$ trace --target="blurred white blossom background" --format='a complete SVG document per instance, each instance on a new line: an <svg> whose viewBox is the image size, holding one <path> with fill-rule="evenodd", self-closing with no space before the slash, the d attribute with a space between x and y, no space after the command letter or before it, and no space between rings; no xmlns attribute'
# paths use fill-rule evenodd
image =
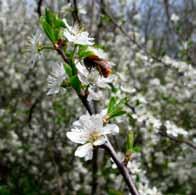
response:
<svg viewBox="0 0 196 195"><path fill-rule="evenodd" d="M127 99L125 107L126 114L111 120L107 133L120 159L125 160L127 134L134 132L134 151L127 165L141 195L189 195L194 194L195 179L196 145L196 45L195 41L196 31L196 4L195 0L185 1L166 1L146 0L142 1L126 0L105 1L101 0L77 1L78 14L83 31L77 31L80 27L73 28L74 8L74 1L63 1L43 0L42 13L48 7L66 19L69 31L64 32L64 37L74 43L89 45L94 41L98 47L103 49L103 53L93 50L99 56L103 56L113 63L111 77L106 78L96 73L89 74L88 69L82 69L80 60L76 61L80 81L84 83L90 83L88 100L92 102L99 113L104 110L107 106L111 97ZM0 157L0 194L40 195L53 194L90 194L92 185L92 164L74 156L77 146L73 142L84 144L92 138L88 133L88 138L79 142L74 139L73 125L83 114L90 125L93 119L86 116L86 112L82 104L73 90L63 88L61 84L66 79L61 59L54 51L44 50L40 52L41 43L49 44L47 37L42 31L37 11L38 1L34 0L0 0ZM112 195L129 194L128 190L114 163L103 150L98 150L97 194L107 194ZM90 147L103 144L107 138L101 129L103 124L96 124L101 133L92 143ZM92 154L88 149L86 159L90 159ZM76 152L77 156L84 157L83 153ZM85 127L87 132L91 130Z"/></svg>

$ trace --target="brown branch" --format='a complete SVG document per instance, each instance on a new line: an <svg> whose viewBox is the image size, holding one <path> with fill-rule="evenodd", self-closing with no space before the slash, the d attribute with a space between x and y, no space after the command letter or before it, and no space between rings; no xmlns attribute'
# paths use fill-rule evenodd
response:
<svg viewBox="0 0 196 195"><path fill-rule="evenodd" d="M102 148L104 148L107 152L108 150L108 152L117 166L125 181L132 195L139 195L139 194L136 188L132 178L127 168L124 163L119 160L115 151L110 142L108 141L107 143L102 146Z"/></svg>
<svg viewBox="0 0 196 195"><path fill-rule="evenodd" d="M39 18L42 14L42 13L41 9L43 4L43 0L38 0L37 12L39 16Z"/></svg>
<svg viewBox="0 0 196 195"><path fill-rule="evenodd" d="M64 55L63 51L59 48L54 46L55 49L60 56L61 56L65 63L69 64L69 59Z"/></svg>
<svg viewBox="0 0 196 195"><path fill-rule="evenodd" d="M129 189L132 194L133 195L139 195L131 177L128 170L123 163L120 162L114 149L110 142L108 140L107 144L103 145L102 147L106 149L109 153L113 159L117 166L121 174L122 174ZM82 96L82 95L77 93L77 94L82 102L85 108L86 108L90 115L94 114L89 104L86 96ZM69 61L67 57L64 54L59 48L55 47L55 48L57 52L62 58L65 61L63 62L69 63ZM94 186L95 188L97 184L94 184ZM95 172L94 172L95 174L97 173ZM92 189L93 191L95 190L93 189ZM97 159L96 162L97 164ZM93 165L95 166L95 164ZM97 167L93 167L95 168Z"/></svg>
<svg viewBox="0 0 196 195"><path fill-rule="evenodd" d="M82 102L84 106L87 110L90 115L94 114L93 113L92 108L91 108L87 99L87 97L77 93L78 96Z"/></svg>

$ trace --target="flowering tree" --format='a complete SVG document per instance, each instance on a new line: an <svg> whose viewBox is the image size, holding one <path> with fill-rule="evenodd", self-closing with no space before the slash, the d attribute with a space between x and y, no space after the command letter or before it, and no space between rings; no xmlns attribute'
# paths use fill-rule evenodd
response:
<svg viewBox="0 0 196 195"><path fill-rule="evenodd" d="M2 1L0 16L2 27L0 43L1 69L1 108L0 112L1 140L0 150L2 158L0 162L0 193L5 194L44 194L48 193L61 194L122 194L130 192L132 194L189 194L194 193L194 165L193 152L196 147L194 142L195 126L195 75L194 58L188 55L189 49L193 47L193 41L180 37L185 16L178 16L178 9L184 11L179 5L172 5L165 0L163 5L167 18L165 23L169 33L161 39L156 37L156 30L151 27L151 14L157 14L161 17L161 13L154 12L152 7L139 14L137 9L138 4L133 2L107 1L96 2L78 1L67 4L63 1L54 2L50 1L39 1L32 5L36 12L30 13L28 5L21 1ZM52 7L55 12L48 9L44 10L44 6ZM179 46L175 40L184 40ZM171 46L177 50L170 52ZM84 30L84 26L88 29L90 33ZM173 41L173 45L165 40ZM159 9L160 3L154 9ZM144 28L145 34L140 32ZM109 58L105 51L109 52ZM178 56L173 55L178 52Z"/></svg>

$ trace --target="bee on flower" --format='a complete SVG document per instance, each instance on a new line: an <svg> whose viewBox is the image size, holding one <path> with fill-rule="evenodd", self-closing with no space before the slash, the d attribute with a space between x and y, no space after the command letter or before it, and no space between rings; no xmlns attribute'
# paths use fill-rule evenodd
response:
<svg viewBox="0 0 196 195"><path fill-rule="evenodd" d="M107 55L100 49L92 48L94 47L89 47L89 52L92 54L85 58L84 59L84 63L88 70L91 71L92 68L96 68L101 76L105 77L105 78L109 77L109 76L111 73L112 72L111 67L113 64L107 60L106 59Z"/></svg>
<svg viewBox="0 0 196 195"><path fill-rule="evenodd" d="M97 71L93 71L89 72L87 68L79 62L76 62L76 66L78 71L78 76L81 82L87 85L91 85L88 88L88 101L94 100L97 101L101 101L99 100L104 99L104 95L103 95L102 91L100 91L96 90L98 86L98 88L107 88L110 83L112 82L113 78L111 77L107 78L100 76L100 75Z"/></svg>

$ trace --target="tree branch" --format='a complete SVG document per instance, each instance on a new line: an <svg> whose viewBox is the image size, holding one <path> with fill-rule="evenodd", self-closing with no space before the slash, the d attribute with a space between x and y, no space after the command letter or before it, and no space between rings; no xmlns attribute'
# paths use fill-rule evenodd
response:
<svg viewBox="0 0 196 195"><path fill-rule="evenodd" d="M98 152L98 148L94 148L93 153L92 168L92 184L91 195L93 195L97 194L97 184L98 186L97 179L97 174L98 166L97 162Z"/></svg>
<svg viewBox="0 0 196 195"><path fill-rule="evenodd" d="M108 152L117 166L125 181L132 195L139 195L139 194L136 188L132 178L127 168L124 164L125 163L120 162L120 160L119 160L115 151L110 142L108 141L107 143L102 146L107 152L108 150Z"/></svg>
<svg viewBox="0 0 196 195"><path fill-rule="evenodd" d="M124 164L123 164L118 160L117 155L113 147L109 141L109 139L106 144L102 146L106 150L107 150L113 159L117 166L121 174L122 174L129 189L132 194L133 195L139 195L139 193L138 193L134 183L129 173L127 168L126 168ZM89 104L86 96L83 96L77 93L77 94L82 102L84 106L87 110L91 116L93 113L93 112ZM55 47L56 50L59 55L61 56L65 63L69 63L69 61L68 59L64 54L59 48ZM96 168L95 163L93 169ZM94 186L95 187L96 187L97 184L93 184ZM93 190L97 188L94 188L93 188L92 191L95 191ZM96 173L97 171L93 173L97 174ZM94 183L96 181L95 179ZM96 162L97 164L97 159Z"/></svg>

